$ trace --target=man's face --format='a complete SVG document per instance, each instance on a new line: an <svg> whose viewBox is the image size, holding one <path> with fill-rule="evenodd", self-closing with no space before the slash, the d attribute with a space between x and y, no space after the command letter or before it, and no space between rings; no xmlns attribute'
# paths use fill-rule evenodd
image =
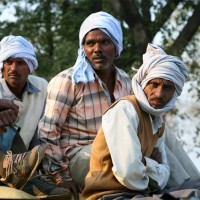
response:
<svg viewBox="0 0 200 200"><path fill-rule="evenodd" d="M175 88L174 83L168 80L166 80L161 78L158 78L150 80L144 89L144 92L147 98L150 105L151 106L156 109L160 109L164 107L172 98L174 94L175 90Z"/></svg>
<svg viewBox="0 0 200 200"><path fill-rule="evenodd" d="M29 73L29 68L26 62L21 58L8 58L7 60L3 62L3 76L6 81L9 88L15 88L17 87L22 88L25 86Z"/></svg>
<svg viewBox="0 0 200 200"><path fill-rule="evenodd" d="M88 59L92 66L95 70L105 70L111 67L112 67L114 59L115 59L116 55L116 50L115 46L110 38L102 31L98 29L91 30L93 31L88 32L85 38L84 47L85 52Z"/></svg>

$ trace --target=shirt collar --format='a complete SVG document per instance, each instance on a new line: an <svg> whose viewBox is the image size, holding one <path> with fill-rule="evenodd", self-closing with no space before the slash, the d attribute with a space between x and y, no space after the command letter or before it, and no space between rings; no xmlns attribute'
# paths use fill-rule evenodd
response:
<svg viewBox="0 0 200 200"><path fill-rule="evenodd" d="M27 92L28 93L36 93L41 92L38 88L31 83L29 79L27 79L27 83L23 93Z"/></svg>
<svg viewBox="0 0 200 200"><path fill-rule="evenodd" d="M120 77L120 72L118 68L116 67L115 66L115 70L116 74L115 72L116 85L117 83L121 84L122 87L123 83Z"/></svg>
<svg viewBox="0 0 200 200"><path fill-rule="evenodd" d="M162 116L155 116L154 121L151 116L150 118L152 123L153 133L154 135L163 124L163 120Z"/></svg>
<svg viewBox="0 0 200 200"><path fill-rule="evenodd" d="M122 86L123 84L123 83L120 77L121 74L119 70L116 66L114 66L115 70L115 76L116 84L119 82ZM101 80L98 76L93 68L92 67L94 75L101 83Z"/></svg>
<svg viewBox="0 0 200 200"><path fill-rule="evenodd" d="M0 90L1 88L2 97L0 98L11 99L18 99L10 90L7 85L5 80L4 78L0 80L1 84L0 83L1 87ZM29 93L32 94L36 93L41 92L40 90L31 83L29 79L27 79L27 82L22 96L24 96L25 93Z"/></svg>

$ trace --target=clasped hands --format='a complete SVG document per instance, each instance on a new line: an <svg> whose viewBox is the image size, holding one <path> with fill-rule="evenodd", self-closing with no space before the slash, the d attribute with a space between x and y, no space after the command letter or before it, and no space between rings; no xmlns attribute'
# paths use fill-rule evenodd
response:
<svg viewBox="0 0 200 200"><path fill-rule="evenodd" d="M150 157L151 159L156 161L160 164L162 164L162 155L159 149L160 148L155 147L152 152L152 153ZM142 163L145 165L146 165L146 161L143 155L142 159Z"/></svg>

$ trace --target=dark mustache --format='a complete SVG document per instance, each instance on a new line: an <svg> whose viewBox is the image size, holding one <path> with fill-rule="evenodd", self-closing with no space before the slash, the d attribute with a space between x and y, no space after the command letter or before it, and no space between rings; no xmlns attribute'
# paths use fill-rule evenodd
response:
<svg viewBox="0 0 200 200"><path fill-rule="evenodd" d="M19 76L21 75L16 72L12 72L7 75L12 76L14 76L12 75L19 77L21 77Z"/></svg>
<svg viewBox="0 0 200 200"><path fill-rule="evenodd" d="M158 101L162 103L166 103L165 102L162 98L154 98L150 100L154 101Z"/></svg>
<svg viewBox="0 0 200 200"><path fill-rule="evenodd" d="M93 59L103 59L107 58L103 55L97 55L93 56Z"/></svg>

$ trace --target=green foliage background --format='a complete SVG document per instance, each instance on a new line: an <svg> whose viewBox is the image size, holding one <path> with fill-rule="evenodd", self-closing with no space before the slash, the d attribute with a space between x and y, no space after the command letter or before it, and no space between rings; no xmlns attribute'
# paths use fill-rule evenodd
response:
<svg viewBox="0 0 200 200"><path fill-rule="evenodd" d="M74 65L76 59L79 46L79 29L84 19L90 14L101 10L108 12L120 20L123 29L124 39L124 49L122 53L121 58L116 60L115 64L126 71L131 77L133 73L132 67L138 68L141 65L142 57L148 43L156 43L160 45L167 53L181 57L187 65L190 72L190 81L195 81L195 87L191 86L187 93L193 95L195 90L195 97L199 103L200 95L200 50L199 46L200 34L200 0L104 0L2 0L0 3L0 13L3 13L5 9L11 8L15 11L14 16L16 20L12 21L13 15L8 15L6 20L2 21L0 16L0 39L8 35L20 35L31 41L35 48L39 64L38 68L34 73L37 75L49 80L59 72ZM194 142L194 146L199 148L199 142L196 136L200 136L200 128L198 124L194 138L192 135ZM170 118L177 115L178 112L175 108L170 114ZM182 121L182 115L190 120L186 113L182 113L177 117ZM195 117L199 119L200 113L199 107L196 111ZM160 39L156 42L155 38Z"/></svg>
<svg viewBox="0 0 200 200"><path fill-rule="evenodd" d="M89 14L102 10L112 14L121 21L124 35L124 50L120 59L116 60L116 65L123 69L131 75L131 67L133 66L137 68L141 63L142 55L148 42L153 42L153 39L158 31L163 34L161 37L162 41L160 45L164 47L167 51L168 46L174 41L172 31L177 31L174 26L178 25L181 26L181 22L189 18L188 10L190 10L195 6L195 2L182 2L183 10L177 14L177 18L174 23L165 13L160 14L165 5L170 6L172 11L177 8L173 1L150 0L146 1L132 0L134 1L126 0L124 1L116 0L114 5L112 0L29 0L3 0L0 4L1 11L12 6L16 9L15 15L16 21L9 21L9 15L8 17L8 21L1 21L0 26L1 30L0 35L0 39L7 35L21 35L31 41L35 47L39 64L39 68L35 71L36 74L49 80L62 70L72 66L75 63L79 46L78 43L79 29L82 22ZM138 12L136 18L132 19L131 13L125 8L125 16L120 10L127 2ZM132 28L132 23L138 20L141 26L141 28L147 35L146 39L142 40L142 34L136 37L137 32L132 31L137 28L137 24L133 24L135 27ZM138 49L137 44L137 39L142 41ZM193 44L193 48L189 49L194 55L195 49ZM145 16L145 12L151 14L151 16ZM180 57L183 51L176 53ZM196 69L197 67L193 65L193 69ZM192 42L188 41L190 46ZM172 27L172 22L175 24Z"/></svg>

